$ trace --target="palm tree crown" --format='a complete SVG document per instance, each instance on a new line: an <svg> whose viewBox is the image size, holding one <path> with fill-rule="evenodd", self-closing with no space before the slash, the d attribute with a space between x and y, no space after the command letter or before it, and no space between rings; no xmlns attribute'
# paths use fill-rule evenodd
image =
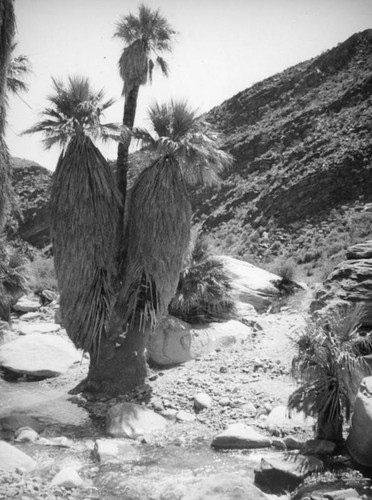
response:
<svg viewBox="0 0 372 500"><path fill-rule="evenodd" d="M142 85L152 78L152 71L156 63L167 77L168 71L168 66L161 54L164 52L170 52L173 39L176 33L165 18L160 14L159 10L153 10L142 4L139 6L138 17L132 14L123 17L117 25L117 29L114 35L123 40L126 46L119 61L119 68L121 76L124 81L124 94L128 91L135 85Z"/></svg>
<svg viewBox="0 0 372 500"><path fill-rule="evenodd" d="M189 184L197 184L212 185L219 182L219 173L225 168L232 164L232 156L221 149L221 138L218 132L185 101L172 101L164 104L156 103L150 107L148 113L154 134L145 129L136 128L133 133L136 138L153 149L162 156L171 156L179 164L185 181Z"/></svg>
<svg viewBox="0 0 372 500"><path fill-rule="evenodd" d="M50 104L42 113L45 118L23 133L30 133L41 132L44 136L43 142L47 150L54 145L58 145L65 149L71 138L81 133L88 136L93 140L98 139L104 141L108 139L118 139L120 134L120 127L113 123L101 124L100 120L103 112L115 102L111 99L104 102L104 90L94 91L88 78L78 76L68 77L67 83L52 78L55 93L48 95L48 100Z"/></svg>

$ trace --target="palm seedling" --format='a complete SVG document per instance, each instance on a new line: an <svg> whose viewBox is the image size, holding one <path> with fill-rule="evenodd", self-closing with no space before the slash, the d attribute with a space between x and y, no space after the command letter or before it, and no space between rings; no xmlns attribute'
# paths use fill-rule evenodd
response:
<svg viewBox="0 0 372 500"><path fill-rule="evenodd" d="M370 368L361 354L367 347L372 348L372 343L370 339L361 337L358 330L364 313L362 306L348 305L331 310L326 316L315 319L309 319L304 330L293 339L297 352L292 362L292 373L295 379L300 383L300 387L289 397L288 408L304 412L306 416L313 416L317 418L317 432L319 438L328 439L337 443L342 442L342 425L344 419L349 420L353 403L361 378L370 372Z"/></svg>
<svg viewBox="0 0 372 500"><path fill-rule="evenodd" d="M231 282L231 278L225 269L222 261L213 256L213 250L208 239L200 233L191 244L191 254L186 260L184 269L181 271L176 293L169 306L169 313L178 318L190 323L207 323L213 321L224 321L232 316L235 310Z"/></svg>

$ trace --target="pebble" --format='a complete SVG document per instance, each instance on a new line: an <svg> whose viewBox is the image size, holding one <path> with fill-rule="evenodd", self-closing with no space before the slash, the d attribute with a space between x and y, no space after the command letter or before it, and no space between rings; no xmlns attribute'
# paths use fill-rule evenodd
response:
<svg viewBox="0 0 372 500"><path fill-rule="evenodd" d="M208 394L204 393L199 393L194 396L194 407L199 410L207 409L208 408L212 405L213 401L211 397Z"/></svg>

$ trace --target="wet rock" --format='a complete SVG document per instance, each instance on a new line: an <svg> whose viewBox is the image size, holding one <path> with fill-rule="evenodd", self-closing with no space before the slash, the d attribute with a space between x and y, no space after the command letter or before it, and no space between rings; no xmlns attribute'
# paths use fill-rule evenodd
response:
<svg viewBox="0 0 372 500"><path fill-rule="evenodd" d="M336 444L332 442L327 440L317 439L313 439L305 442L301 448L301 453L305 455L331 455L334 451L336 447Z"/></svg>
<svg viewBox="0 0 372 500"><path fill-rule="evenodd" d="M52 485L59 486L69 489L83 487L84 484L83 481L76 470L71 467L64 467L53 477L52 481Z"/></svg>
<svg viewBox="0 0 372 500"><path fill-rule="evenodd" d="M22 296L13 307L15 311L27 313L28 312L34 312L41 308L41 304L39 298L35 295L30 295L28 296Z"/></svg>
<svg viewBox="0 0 372 500"><path fill-rule="evenodd" d="M125 437L133 439L143 435L157 431L163 430L167 427L167 422L165 418L149 409L143 406L130 403L122 403L112 407L108 412L106 418L106 431L109 436L116 437Z"/></svg>
<svg viewBox="0 0 372 500"><path fill-rule="evenodd" d="M59 437L55 437L45 438L43 437L38 440L38 444L48 446L52 446L64 448L74 448L74 442L70 439L64 436L57 436Z"/></svg>
<svg viewBox="0 0 372 500"><path fill-rule="evenodd" d="M33 442L37 440L39 438L39 434L33 429L29 427L22 427L15 432L15 441L18 442Z"/></svg>
<svg viewBox="0 0 372 500"><path fill-rule="evenodd" d="M252 427L239 423L231 425L224 431L216 436L213 440L211 446L217 448L242 448L246 449L265 448L271 446L271 439L259 433Z"/></svg>
<svg viewBox="0 0 372 500"><path fill-rule="evenodd" d="M15 432L21 428L27 427L32 429L38 433L42 432L43 428L41 424L35 419L31 416L15 413L11 413L0 417L0 429L4 431L10 431Z"/></svg>
<svg viewBox="0 0 372 500"><path fill-rule="evenodd" d="M305 443L301 440L295 437L291 436L288 436L284 438L284 441L286 445L289 450L298 450L302 448L304 444Z"/></svg>
<svg viewBox="0 0 372 500"><path fill-rule="evenodd" d="M6 442L0 440L0 469L11 472L20 469L30 472L35 469L37 465L36 461L20 450Z"/></svg>
<svg viewBox="0 0 372 500"><path fill-rule="evenodd" d="M215 474L204 479L188 488L188 492L182 498L182 500L224 500L228 499L241 500L262 500L267 499L267 496L254 485L250 480L233 473L227 473L223 474Z"/></svg>
<svg viewBox="0 0 372 500"><path fill-rule="evenodd" d="M347 447L351 455L356 462L361 465L372 468L372 376L363 379L360 385L358 393L355 401L350 433L347 439Z"/></svg>
<svg viewBox="0 0 372 500"><path fill-rule="evenodd" d="M99 439L95 441L93 453L98 460L102 462L112 461L117 459L121 461L121 462L126 461L130 462L139 460L141 456L138 446L135 442L115 439Z"/></svg>
<svg viewBox="0 0 372 500"><path fill-rule="evenodd" d="M283 451L287 449L287 447L284 440L280 438L273 438L271 443L272 447L277 449Z"/></svg>
<svg viewBox="0 0 372 500"><path fill-rule="evenodd" d="M322 470L323 464L319 459L310 456L306 457L302 455L294 453L282 453L274 456L262 458L260 468L255 471L255 483L265 491L275 494L280 494L285 492L292 491L304 480L306 476L314 472L318 472Z"/></svg>
<svg viewBox="0 0 372 500"><path fill-rule="evenodd" d="M36 333L44 334L45 333L51 333L59 330L59 325L52 323L26 323L22 321L16 325L15 324L15 329L21 333L21 334L26 335Z"/></svg>
<svg viewBox="0 0 372 500"><path fill-rule="evenodd" d="M21 337L0 347L0 365L9 370L17 373L40 377L51 377L59 375L67 371L70 366L81 360L81 354L73 345L70 341L55 335L41 334L37 333Z"/></svg>
<svg viewBox="0 0 372 500"><path fill-rule="evenodd" d="M151 335L147 348L150 359L159 365L165 366L183 363L203 356L220 347L222 348L248 338L252 332L251 328L236 320L232 320L222 323L211 323L204 325L191 325L176 318L169 316L163 320L153 335Z"/></svg>

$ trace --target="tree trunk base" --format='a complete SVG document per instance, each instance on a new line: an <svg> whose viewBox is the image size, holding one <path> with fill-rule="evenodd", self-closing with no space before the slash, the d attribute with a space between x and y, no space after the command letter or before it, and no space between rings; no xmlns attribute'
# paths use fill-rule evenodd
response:
<svg viewBox="0 0 372 500"><path fill-rule="evenodd" d="M135 388L144 384L147 376L147 364L145 354L145 348L149 332L140 332L135 328L128 331L124 338L120 337L114 339L102 338L98 359L92 358L87 377L68 393L73 394L86 393L101 394L114 397L120 395L125 395L132 392Z"/></svg>

